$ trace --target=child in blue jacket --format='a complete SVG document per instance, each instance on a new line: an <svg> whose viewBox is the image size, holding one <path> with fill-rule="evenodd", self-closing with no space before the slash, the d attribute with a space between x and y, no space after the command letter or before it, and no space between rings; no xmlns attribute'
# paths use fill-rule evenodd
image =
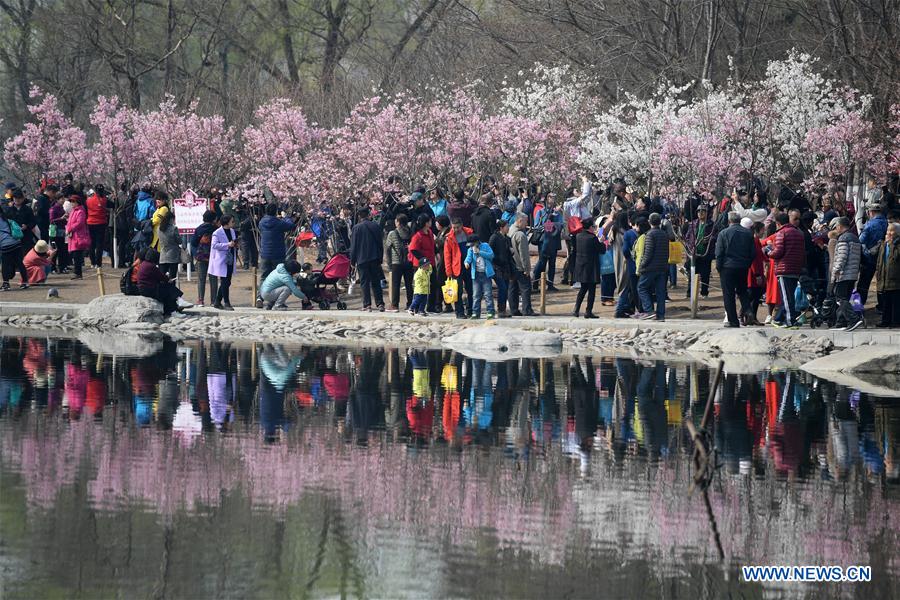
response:
<svg viewBox="0 0 900 600"><path fill-rule="evenodd" d="M473 283L472 319L480 319L482 296L486 300L487 319L493 319L495 315L492 290L492 279L494 275L493 258L493 251L488 243L480 241L477 236L470 236L469 241L470 245L464 263L470 271Z"/></svg>

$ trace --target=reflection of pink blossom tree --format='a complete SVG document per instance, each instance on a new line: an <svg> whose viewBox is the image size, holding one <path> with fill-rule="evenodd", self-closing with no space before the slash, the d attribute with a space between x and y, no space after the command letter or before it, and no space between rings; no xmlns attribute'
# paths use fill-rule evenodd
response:
<svg viewBox="0 0 900 600"><path fill-rule="evenodd" d="M254 509L284 515L307 494L325 491L339 499L343 509L365 523L386 523L403 534L443 533L455 544L466 543L481 530L490 529L504 547L534 550L546 564L563 562L574 534L592 546L614 547L623 559L651 559L662 571L682 567L684 558L716 560L702 503L684 493L690 485L689 453L677 452L653 465L638 457L616 458L598 451L590 457L591 471L603 477L578 479L576 465L549 444L543 457L517 465L497 449L488 452L470 451L450 457L438 448L412 455L404 445L388 442L384 433L372 433L374 444L368 448L350 447L332 426L328 413L315 414L283 436L280 444L269 445L248 434L200 434L189 445L176 442L183 434L128 427L111 412L103 424L87 421L51 428L38 416L7 423L0 440L0 468L21 474L30 513L63 509L56 504L61 489L85 480L91 505L109 511L137 505L167 520L184 510L194 514L219 505L229 493L238 492L249 498ZM900 556L890 524L900 517L900 507L887 488L871 487L862 476L840 483L743 478L724 474L711 498L728 554L735 560L771 561L783 564L869 564L873 538L889 545L886 556ZM374 529L363 527L358 535L376 535ZM895 557L889 567L895 570L900 564Z"/></svg>

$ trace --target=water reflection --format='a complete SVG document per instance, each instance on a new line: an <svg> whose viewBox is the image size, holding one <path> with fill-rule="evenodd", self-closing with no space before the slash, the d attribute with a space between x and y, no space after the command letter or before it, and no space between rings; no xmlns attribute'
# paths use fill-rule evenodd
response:
<svg viewBox="0 0 900 600"><path fill-rule="evenodd" d="M572 596L603 594L608 585L624 586L622 595L651 593L658 581L687 594L699 591L689 573L702 570L705 594L739 590L742 584L717 566L699 501L688 498L690 447L684 421L700 422L713 373L698 365L581 356L563 360L524 359L495 363L437 351L166 342L157 355L139 360L99 355L70 339L3 338L0 356L0 461L2 526L1 564L10 564L12 595L46 595L56 587L71 589L73 572L95 569L96 582L77 581L85 594L159 595L159 563L180 555L191 564L198 552L228 553L233 571L205 578L169 564L162 595L188 596L341 594L382 596L469 595L544 596L564 593L543 586L564 580ZM887 590L898 573L900 405L793 371L763 371L755 374L727 374L716 397L713 432L722 468L712 494L731 568L741 564L872 564ZM75 543L97 552L107 546L154 557L147 566L94 564L90 553L58 555L61 547ZM72 526L51 532L43 523L56 513ZM122 518L144 536L122 538ZM266 534L228 532L251 524ZM436 579L422 580L418 568L441 573ZM241 553L244 544L259 544L261 554ZM93 523L91 537L79 532L84 522Z"/></svg>

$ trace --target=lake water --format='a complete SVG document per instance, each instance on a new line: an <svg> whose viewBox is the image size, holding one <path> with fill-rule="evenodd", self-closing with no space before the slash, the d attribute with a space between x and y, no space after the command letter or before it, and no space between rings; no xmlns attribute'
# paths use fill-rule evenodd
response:
<svg viewBox="0 0 900 600"><path fill-rule="evenodd" d="M6 598L107 598L456 597L503 598L851 596L900 598L900 398L875 398L796 371L725 376L713 410L712 435L721 465L708 493L726 557L720 562L702 497L688 492L692 479L691 445L685 422L699 423L714 374L698 365L593 357L489 363L446 352L348 348L166 342L152 358L133 359L100 355L74 339L4 337L0 359L0 596ZM740 565L871 565L871 583L749 584L740 579Z"/></svg>

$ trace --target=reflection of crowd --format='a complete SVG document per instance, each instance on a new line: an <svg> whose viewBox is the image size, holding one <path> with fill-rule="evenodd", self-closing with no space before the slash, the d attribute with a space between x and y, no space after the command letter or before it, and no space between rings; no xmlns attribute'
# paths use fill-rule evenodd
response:
<svg viewBox="0 0 900 600"><path fill-rule="evenodd" d="M344 438L363 446L384 436L416 448L447 444L451 448L500 446L517 460L559 449L588 465L591 451L606 451L615 462L636 456L659 461L690 447L682 424L687 418L699 424L712 381L709 369L611 358L576 357L563 361L524 359L493 363L448 351L352 350L324 347L289 349L272 345L238 348L223 344L193 343L178 350L168 341L156 356L146 359L117 359L97 354L76 340L5 337L0 358L0 416L14 416L36 410L74 420L87 416L99 420L110 413L136 426L193 433L224 431L257 423L266 442L274 442L293 425L322 415L333 422ZM774 371L763 374L726 374L715 399L714 441L726 474L761 474L769 470L790 477L848 478L861 464L867 476L896 480L900 474L900 417L893 406L807 374Z"/></svg>

